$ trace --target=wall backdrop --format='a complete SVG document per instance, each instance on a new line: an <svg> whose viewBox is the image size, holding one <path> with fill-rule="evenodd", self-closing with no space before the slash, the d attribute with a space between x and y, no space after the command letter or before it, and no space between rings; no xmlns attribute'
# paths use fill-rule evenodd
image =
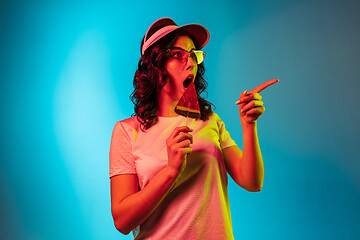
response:
<svg viewBox="0 0 360 240"><path fill-rule="evenodd" d="M242 147L242 133L235 101L240 93L272 78L279 78L280 82L262 92L266 110L257 125L265 164L265 180L263 190L258 193L249 193L229 181L230 200L235 239L360 239L360 126L360 95L360 0L309 0L173 1L114 1L104 0L84 1L0 0L0 97L1 101L0 148L0 239L12 240L109 239L131 239L130 235L124 236L114 228L111 215L108 170L108 154L112 130L116 121L129 117L134 111L129 96L132 91L132 81L140 54L139 46L142 37L151 23L159 17L172 17L178 24L199 23L207 27L211 35L209 44L205 47L208 88L208 99L216 105L216 111L224 121L234 140Z"/></svg>

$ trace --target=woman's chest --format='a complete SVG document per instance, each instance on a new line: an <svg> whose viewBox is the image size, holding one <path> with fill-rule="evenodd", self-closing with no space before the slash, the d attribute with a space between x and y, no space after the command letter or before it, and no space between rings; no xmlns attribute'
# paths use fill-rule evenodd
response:
<svg viewBox="0 0 360 240"><path fill-rule="evenodd" d="M171 128L156 129L148 134L144 134L138 137L133 145L133 153L136 169L138 175L140 188L145 187L152 178L162 169L168 164L167 144L166 143L174 128L172 125ZM201 170L202 171L208 171L208 169L216 167L217 168L222 160L222 154L220 146L218 128L202 124L194 124L189 126L194 130L191 133L193 137L193 143L191 144L192 152L188 158L187 169L184 171L190 170L194 174Z"/></svg>

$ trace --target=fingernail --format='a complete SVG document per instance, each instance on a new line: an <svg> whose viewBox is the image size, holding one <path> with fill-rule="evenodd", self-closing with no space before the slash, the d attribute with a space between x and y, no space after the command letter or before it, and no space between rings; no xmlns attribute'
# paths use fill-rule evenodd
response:
<svg viewBox="0 0 360 240"><path fill-rule="evenodd" d="M240 99L238 99L235 103L236 105L240 103Z"/></svg>

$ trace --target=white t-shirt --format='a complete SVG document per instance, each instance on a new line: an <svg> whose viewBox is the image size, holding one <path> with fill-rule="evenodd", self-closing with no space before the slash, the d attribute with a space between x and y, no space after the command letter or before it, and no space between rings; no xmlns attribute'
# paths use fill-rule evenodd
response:
<svg viewBox="0 0 360 240"><path fill-rule="evenodd" d="M223 121L214 113L207 121L188 119L187 126L193 129L193 136L192 153L188 156L186 167L177 180L175 185L151 216L133 231L134 239L138 240L143 239L159 240L170 239L178 240L191 239L222 240L233 239L232 227L227 188L227 173L221 149L231 146L236 145L225 128ZM176 127L186 125L186 118L181 116L171 118L159 117L158 123L147 130L142 131L135 116L116 123L113 132L110 150L110 177L120 174L137 174L140 188L143 189L156 174L167 165L167 153L166 140Z"/></svg>

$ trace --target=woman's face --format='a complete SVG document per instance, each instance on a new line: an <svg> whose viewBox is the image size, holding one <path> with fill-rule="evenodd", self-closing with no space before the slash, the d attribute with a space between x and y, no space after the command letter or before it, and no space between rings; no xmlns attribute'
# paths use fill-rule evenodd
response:
<svg viewBox="0 0 360 240"><path fill-rule="evenodd" d="M175 100L179 100L183 94L186 89L184 85L184 82L194 81L197 71L198 67L195 59L189 56L186 61L183 62L176 59L169 53L169 57L165 63L165 69L167 70L169 77L168 81L164 87L161 91L163 91L170 96ZM186 36L180 36L175 42L171 49L182 49L188 51L195 50L195 46L193 42L190 37ZM186 88L188 85L186 83Z"/></svg>

